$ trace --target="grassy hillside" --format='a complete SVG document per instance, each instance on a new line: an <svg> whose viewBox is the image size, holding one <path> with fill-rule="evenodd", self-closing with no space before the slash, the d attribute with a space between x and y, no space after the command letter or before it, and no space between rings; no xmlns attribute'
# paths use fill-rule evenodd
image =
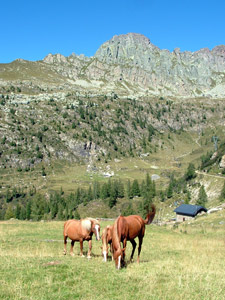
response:
<svg viewBox="0 0 225 300"><path fill-rule="evenodd" d="M143 244L140 264L135 263L127 263L127 267L119 271L115 269L114 263L110 261L103 263L100 248L101 242L93 241L93 256L91 260L79 257L79 245L75 243L75 257L63 256L63 240L62 236L63 222L37 222L17 221L13 220L0 222L0 266L1 270L0 299L69 299L138 299L189 299L224 299L224 279L225 258L224 247L224 211L218 213L203 217L204 223L198 221L172 228L152 225L146 227L146 233ZM129 241L126 252L128 260L131 251L131 247ZM109 223L101 222L101 229ZM87 250L87 244L84 244L85 255Z"/></svg>
<svg viewBox="0 0 225 300"><path fill-rule="evenodd" d="M110 96L102 95L92 97L88 95L82 96L75 92L69 91L65 93L37 93L38 86L35 86L34 95L26 94L20 86L12 85L3 89L1 94L0 129L0 203L3 219L7 209L11 210L9 216L15 217L15 213L17 204L25 208L34 195L38 195L48 201L52 193L62 191L66 197L71 193L75 193L78 188L86 190L97 181L102 185L108 181L108 176L112 176L112 180L119 180L126 186L128 181L138 180L139 184L146 178L146 174L158 177L155 182L157 191L155 201L160 203L162 199L162 193L166 194L171 178L178 180L183 177L190 163L194 164L204 174L199 174L195 181L190 183L185 189L191 193L191 201L195 203L200 184L204 183L209 200L209 205L217 203L224 180L224 174L218 166L224 152L223 140L224 136L223 120L224 116L224 100L197 99L184 102L177 99L149 98L137 99L120 99L114 92ZM129 206L129 200L125 195L125 202L116 208L115 212L109 210L105 211L104 205L99 208L100 215L114 215L121 211L121 206ZM170 205L177 201L186 200L181 187L166 204ZM213 136L217 136L219 153L213 163L210 159L214 151ZM85 214L84 209L80 206L80 214ZM203 162L207 163L207 167L202 167ZM208 175L217 176L216 180ZM134 202L133 209L138 206Z"/></svg>

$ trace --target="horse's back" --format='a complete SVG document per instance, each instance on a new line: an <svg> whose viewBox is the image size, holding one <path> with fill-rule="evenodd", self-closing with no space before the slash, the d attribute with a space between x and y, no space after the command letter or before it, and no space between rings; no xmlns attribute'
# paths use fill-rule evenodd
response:
<svg viewBox="0 0 225 300"><path fill-rule="evenodd" d="M138 236L144 236L145 230L145 225L144 221L140 216L136 215L131 215L123 218L126 220L128 227L128 239L133 239L137 237Z"/></svg>
<svg viewBox="0 0 225 300"><path fill-rule="evenodd" d="M80 225L80 221L76 220L69 220L64 223L64 236L68 236L70 239L74 240L78 240L79 238Z"/></svg>

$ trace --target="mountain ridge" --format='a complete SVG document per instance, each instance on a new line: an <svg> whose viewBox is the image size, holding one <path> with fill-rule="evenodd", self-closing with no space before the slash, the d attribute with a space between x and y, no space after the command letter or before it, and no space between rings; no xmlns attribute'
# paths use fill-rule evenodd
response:
<svg viewBox="0 0 225 300"><path fill-rule="evenodd" d="M121 35L116 35L111 39L100 46L93 57L88 57L82 54L78 55L73 53L67 57L60 54L49 54L42 60L34 62L30 62L22 59L18 59L10 64L0 64L0 88L10 83L6 81L23 80L23 76L33 68L40 68L43 74L39 77L37 73L31 76L32 81L37 81L42 89L46 89L46 84L52 89L56 91L60 85L60 89L65 89L77 90L95 95L100 93L107 94L114 92L121 96L131 97L154 96L187 97L202 97L225 98L225 46L221 45L214 47L211 51L207 48L203 48L195 52L186 51L182 52L177 47L171 52L165 49L161 50L156 46L151 43L150 39L141 34L131 33ZM16 72L25 64L27 65L16 79L8 77L5 74ZM45 82L45 78L51 78L54 83L50 82Z"/></svg>

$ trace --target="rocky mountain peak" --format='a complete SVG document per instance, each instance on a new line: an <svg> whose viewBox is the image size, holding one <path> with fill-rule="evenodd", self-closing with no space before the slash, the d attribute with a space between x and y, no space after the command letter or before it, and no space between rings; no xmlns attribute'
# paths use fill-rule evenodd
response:
<svg viewBox="0 0 225 300"><path fill-rule="evenodd" d="M220 56L225 58L225 45L220 45L215 47L214 47L212 51L214 53L212 54L220 55Z"/></svg>
<svg viewBox="0 0 225 300"><path fill-rule="evenodd" d="M173 52L166 50L161 50L150 42L149 38L141 34L133 33L128 34L116 35L102 45L97 51L94 57L87 57L83 55L77 55L74 53L67 57L60 54L49 54L43 60L31 65L27 62L18 60L10 65L4 65L0 66L0 88L2 80L2 85L14 85L8 82L9 77L15 80L15 74L19 82L24 78L30 78L32 75L32 82L36 79L38 85L43 84L42 89L45 90L49 88L58 90L60 84L65 85L59 89L62 90L66 86L86 93L87 91L92 94L100 93L107 94L114 92L121 96L130 96L141 97L145 95L170 96L177 97L206 97L225 98L225 45L217 46L211 50L204 48L194 52L187 51L181 52L179 48L175 48ZM18 72L18 64L20 68L20 72ZM50 82L53 86L49 87ZM48 85L46 88L46 81Z"/></svg>
<svg viewBox="0 0 225 300"><path fill-rule="evenodd" d="M117 35L108 41L103 44L97 51L95 55L100 61L111 64L111 63L122 64L131 64L142 65L144 62L142 58L150 55L152 51L158 48L151 43L149 39L145 36L141 34L133 33L129 33L127 34Z"/></svg>
<svg viewBox="0 0 225 300"><path fill-rule="evenodd" d="M128 34L116 35L109 41L108 41L110 44L115 43L120 44L118 43L129 44L127 45L134 44L139 45L141 44L143 46L147 46L151 43L149 38L148 38L142 34L134 33L126 33Z"/></svg>

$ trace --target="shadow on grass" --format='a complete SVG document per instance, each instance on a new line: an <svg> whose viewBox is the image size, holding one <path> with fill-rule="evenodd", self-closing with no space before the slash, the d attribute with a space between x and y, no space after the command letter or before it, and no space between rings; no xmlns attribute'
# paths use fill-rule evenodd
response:
<svg viewBox="0 0 225 300"><path fill-rule="evenodd" d="M125 268L124 269L128 267L129 265L134 264L138 264L137 261L131 260L133 261L129 260L127 261L123 261L121 265L121 268ZM149 263L149 260L141 260L139 264L145 263Z"/></svg>

